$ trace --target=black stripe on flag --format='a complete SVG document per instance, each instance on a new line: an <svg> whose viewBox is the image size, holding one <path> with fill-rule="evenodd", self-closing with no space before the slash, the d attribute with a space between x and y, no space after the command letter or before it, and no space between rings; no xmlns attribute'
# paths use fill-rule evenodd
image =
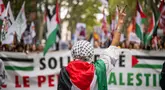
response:
<svg viewBox="0 0 165 90"><path fill-rule="evenodd" d="M22 62L26 62L33 63L34 59L33 61L33 58L19 58L7 57L0 57L0 60L1 58L4 62L9 61Z"/></svg>
<svg viewBox="0 0 165 90"><path fill-rule="evenodd" d="M144 59L157 60L161 60L165 61L165 56L146 56L134 55L137 59Z"/></svg>
<svg viewBox="0 0 165 90"><path fill-rule="evenodd" d="M72 84L70 80L70 78L68 72L67 72L65 67L63 67L60 72L58 80L58 89L56 90L71 90Z"/></svg>

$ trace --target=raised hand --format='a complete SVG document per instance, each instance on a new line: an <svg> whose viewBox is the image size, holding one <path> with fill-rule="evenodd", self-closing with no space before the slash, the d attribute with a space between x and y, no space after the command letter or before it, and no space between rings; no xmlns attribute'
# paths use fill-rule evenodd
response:
<svg viewBox="0 0 165 90"><path fill-rule="evenodd" d="M120 40L120 36L123 29L122 28L126 14L125 12L126 6L125 7L120 9L118 6L118 22L116 30L117 29L115 32L114 37L111 44L112 46L116 46L119 45Z"/></svg>
<svg viewBox="0 0 165 90"><path fill-rule="evenodd" d="M121 29L122 24L123 26L124 20L126 15L125 10L127 6L127 4L125 7L120 9L118 5L117 8L118 6L118 21L117 30L120 26Z"/></svg>

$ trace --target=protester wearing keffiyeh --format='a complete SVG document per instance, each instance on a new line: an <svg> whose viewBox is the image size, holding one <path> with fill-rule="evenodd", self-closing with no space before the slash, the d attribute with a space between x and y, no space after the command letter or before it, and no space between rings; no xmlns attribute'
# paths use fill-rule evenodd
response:
<svg viewBox="0 0 165 90"><path fill-rule="evenodd" d="M87 41L83 40L77 41L73 46L71 52L73 59L74 60L70 62L67 67L62 68L59 76L58 83L58 90L108 90L107 83L107 76L108 76L115 65L119 57L120 50L116 47L119 43L120 40L121 30L125 16L124 9L123 10L119 10L120 13L119 14L118 26L113 39L111 46L104 50L100 56L100 59L99 59L95 61L91 58L94 56L94 49L92 45Z"/></svg>
<svg viewBox="0 0 165 90"><path fill-rule="evenodd" d="M0 59L0 90L1 90L1 86L4 84L7 77L6 74L3 61Z"/></svg>

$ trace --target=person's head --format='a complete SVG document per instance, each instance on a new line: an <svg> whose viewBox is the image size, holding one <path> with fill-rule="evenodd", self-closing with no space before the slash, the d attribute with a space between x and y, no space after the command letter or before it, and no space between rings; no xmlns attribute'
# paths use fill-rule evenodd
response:
<svg viewBox="0 0 165 90"><path fill-rule="evenodd" d="M133 46L134 49L140 49L140 45L138 43L134 43Z"/></svg>
<svg viewBox="0 0 165 90"><path fill-rule="evenodd" d="M73 56L74 60L79 59L80 60L87 61L91 62L93 58L94 54L94 49L92 45L91 46L90 42L83 40L79 40L81 41L77 41L73 46L71 50L72 58Z"/></svg>
<svg viewBox="0 0 165 90"><path fill-rule="evenodd" d="M42 45L38 45L37 50L37 51L42 52L44 48Z"/></svg>
<svg viewBox="0 0 165 90"><path fill-rule="evenodd" d="M25 51L29 51L30 49L30 45L26 44L25 47Z"/></svg>
<svg viewBox="0 0 165 90"><path fill-rule="evenodd" d="M6 51L5 45L2 45L2 51Z"/></svg>
<svg viewBox="0 0 165 90"><path fill-rule="evenodd" d="M160 38L158 41L158 45L161 45L162 41Z"/></svg>
<svg viewBox="0 0 165 90"><path fill-rule="evenodd" d="M99 41L94 41L94 48L99 48L100 46Z"/></svg>
<svg viewBox="0 0 165 90"><path fill-rule="evenodd" d="M13 51L12 45L9 45L8 51Z"/></svg>
<svg viewBox="0 0 165 90"><path fill-rule="evenodd" d="M19 44L17 46L17 51L19 52L23 52L24 50L24 49L23 45Z"/></svg>
<svg viewBox="0 0 165 90"><path fill-rule="evenodd" d="M121 44L121 48L126 48L125 43L126 42L122 42Z"/></svg>
<svg viewBox="0 0 165 90"><path fill-rule="evenodd" d="M32 46L32 51L36 51L36 45L34 43Z"/></svg>
<svg viewBox="0 0 165 90"><path fill-rule="evenodd" d="M133 43L130 43L128 48L131 49L133 49Z"/></svg>
<svg viewBox="0 0 165 90"><path fill-rule="evenodd" d="M70 51L72 47L73 46L71 41L70 40L68 45L70 45L68 47Z"/></svg>

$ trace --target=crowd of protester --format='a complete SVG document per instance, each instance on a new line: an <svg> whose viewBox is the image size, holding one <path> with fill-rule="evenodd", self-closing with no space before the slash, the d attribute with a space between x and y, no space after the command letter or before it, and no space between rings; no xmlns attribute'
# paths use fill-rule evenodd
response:
<svg viewBox="0 0 165 90"><path fill-rule="evenodd" d="M39 43L31 44L25 44L22 42L18 44L10 44L12 45L4 44L2 45L1 41L0 43L0 51L17 52L23 52L27 53L32 52L42 52L44 48L45 44L45 40ZM151 44L145 45L142 43L141 44L134 42L130 42L127 40L122 41L118 46L119 48L126 49L133 49L150 50L161 50L165 49L165 42L164 37L159 37L159 39L157 39L157 43L154 43L152 39L150 43ZM50 51L68 50L70 50L72 46L75 43L72 41L60 41L56 43L57 44L52 46L54 47L50 48ZM110 46L112 41L111 40L110 38L106 38L108 39L104 41L106 42L102 42L98 40L92 40L94 41L88 40L89 41L93 44L94 48L106 48Z"/></svg>
<svg viewBox="0 0 165 90"><path fill-rule="evenodd" d="M37 52L35 51L39 52L43 51L43 46L40 44L25 44L21 43L17 44L13 44L9 45L10 44L4 44L2 45L1 41L0 43L0 51L4 51L13 52L23 52L27 53L32 52Z"/></svg>
<svg viewBox="0 0 165 90"><path fill-rule="evenodd" d="M43 51L43 46L41 45L34 45L36 44L29 45L25 44L27 45L21 44L13 45L3 44L5 45L0 45L0 51L4 51L15 52L23 52L27 53L30 52L34 52L38 51L39 52Z"/></svg>
<svg viewBox="0 0 165 90"><path fill-rule="evenodd" d="M132 42L128 41L130 40L125 40L121 42L120 43L118 46L119 48L126 49L136 49L140 50L138 49L145 50L161 50L165 49L165 41L164 37L158 37L158 38L154 43L154 40L152 39L149 44L145 45L141 42L142 43ZM111 45L111 40L107 39L104 43L98 41L94 41L94 47L97 48L105 48L109 47L110 43Z"/></svg>

